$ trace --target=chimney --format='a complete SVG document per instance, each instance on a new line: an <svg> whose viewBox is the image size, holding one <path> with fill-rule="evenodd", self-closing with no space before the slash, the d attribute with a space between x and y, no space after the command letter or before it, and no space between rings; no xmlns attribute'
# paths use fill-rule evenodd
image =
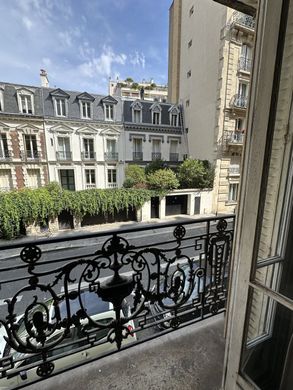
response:
<svg viewBox="0 0 293 390"><path fill-rule="evenodd" d="M46 70L42 69L40 69L41 86L47 88L49 88L49 81L48 76Z"/></svg>

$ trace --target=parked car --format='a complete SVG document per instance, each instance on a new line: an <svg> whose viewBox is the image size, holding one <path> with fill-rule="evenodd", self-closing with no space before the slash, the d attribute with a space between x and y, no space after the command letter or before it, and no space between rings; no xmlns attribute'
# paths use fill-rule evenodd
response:
<svg viewBox="0 0 293 390"><path fill-rule="evenodd" d="M89 324L87 319L81 319L81 325L75 326L71 326L69 334L55 347L48 352L49 357L57 356L54 362L54 372L67 368L80 362L93 359L98 356L117 349L116 343L106 342L109 328L101 329L95 329ZM13 360L18 360L15 364L15 369L11 369L7 372L7 376L0 379L0 388L9 388L28 383L38 378L37 371L37 367L29 369L27 365L40 361L40 355L36 355L24 354L13 350L5 341L3 337L3 327L0 334L0 349L1 357L11 356ZM95 293L92 293L87 290L83 290L80 296L87 314L93 320L101 323L108 324L115 318L115 313L112 304L101 300ZM44 312L48 310L50 321L54 325L55 309L53 303L53 299L49 299L42 305L35 306L29 313L29 319L38 311ZM19 338L25 340L28 335L25 324L24 314L17 318L19 327L17 333ZM136 341L136 334L133 332L134 326L133 320L125 324L130 332L127 338L122 340L122 346ZM61 338L64 328L56 331L45 341L50 344ZM80 304L78 298L69 301L70 303L71 315L80 310ZM101 342L101 344L83 349L88 343L86 332L89 332L96 342ZM124 300L122 307L121 314L121 318L125 317L130 315L130 309ZM66 318L66 302L62 301L59 305L61 320ZM72 352L70 355L58 358L58 355L62 354ZM15 372L15 370L23 366L22 372Z"/></svg>
<svg viewBox="0 0 293 390"><path fill-rule="evenodd" d="M179 306L177 309L177 320L181 323L188 322L208 313L209 313L210 309L208 305L202 309L199 298L201 294L208 293L211 287L211 280L210 276L205 276L203 275L200 277L195 276L191 294L187 301L180 306L180 296L178 302ZM162 306L157 302L150 305L151 313L155 322L160 329L168 329L172 327L172 321L174 321L174 309L171 307L175 305L175 300L170 297L166 297L162 299ZM181 266L185 276L185 283L183 293L188 294L190 285L188 281L190 269L189 265L186 264ZM165 283L163 279L160 283L160 291L162 294L165 290ZM196 270L199 266L198 260L193 263L193 270ZM179 272L175 272L175 278L178 274L183 283L183 274ZM225 307L225 302L220 302L218 309ZM225 274L224 283L226 286L227 278L227 274ZM197 299L199 303L198 308L196 305ZM157 288L155 285L153 289Z"/></svg>

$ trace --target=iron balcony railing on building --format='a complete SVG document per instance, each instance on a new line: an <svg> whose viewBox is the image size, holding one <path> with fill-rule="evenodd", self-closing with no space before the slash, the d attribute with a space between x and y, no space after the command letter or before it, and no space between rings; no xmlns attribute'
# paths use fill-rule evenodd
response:
<svg viewBox="0 0 293 390"><path fill-rule="evenodd" d="M235 26L241 27L247 29L254 30L255 28L255 20L252 16L248 15L235 11L231 17L230 26L237 27Z"/></svg>
<svg viewBox="0 0 293 390"><path fill-rule="evenodd" d="M118 159L118 152L105 152L104 155L105 160L108 161L117 161Z"/></svg>
<svg viewBox="0 0 293 390"><path fill-rule="evenodd" d="M246 109L247 108L247 104L248 100L247 96L244 96L240 94L236 94L232 97L231 101L230 106L234 108L242 109Z"/></svg>
<svg viewBox="0 0 293 390"><path fill-rule="evenodd" d="M238 145L243 145L244 139L244 130L242 131L226 131L225 134L225 139L227 144Z"/></svg>
<svg viewBox="0 0 293 390"><path fill-rule="evenodd" d="M91 161L96 160L96 153L94 152L83 151L82 153L81 151L81 158L83 161L87 161L87 160Z"/></svg>
<svg viewBox="0 0 293 390"><path fill-rule="evenodd" d="M136 161L142 161L143 159L143 152L133 152L133 160Z"/></svg>
<svg viewBox="0 0 293 390"><path fill-rule="evenodd" d="M238 165L231 165L229 168L229 175L232 176L236 176L240 175L240 166Z"/></svg>
<svg viewBox="0 0 293 390"><path fill-rule="evenodd" d="M37 150L25 150L20 152L21 159L24 161L30 161L39 160L41 157L41 153Z"/></svg>
<svg viewBox="0 0 293 390"><path fill-rule="evenodd" d="M6 150L0 150L0 161L8 161L12 159L12 153L8 150L4 149Z"/></svg>
<svg viewBox="0 0 293 390"><path fill-rule="evenodd" d="M28 379L35 381L67 369L72 365L78 366L88 358L97 358L150 338L157 337L162 329L165 333L225 311L227 296L228 276L234 231L234 215L227 215L165 224L142 226L105 232L51 238L1 245L1 295L3 303L0 307L0 344L3 352L0 361L0 387L11 387L12 381L21 385L28 384Z"/></svg>
<svg viewBox="0 0 293 390"><path fill-rule="evenodd" d="M170 153L169 158L171 162L177 162L179 159L179 154L177 153Z"/></svg>
<svg viewBox="0 0 293 390"><path fill-rule="evenodd" d="M152 161L159 160L161 159L161 152L153 152L152 155Z"/></svg>
<svg viewBox="0 0 293 390"><path fill-rule="evenodd" d="M242 55L239 59L238 66L238 71L248 72L249 73L251 72L252 64L252 60L247 58L243 56Z"/></svg>
<svg viewBox="0 0 293 390"><path fill-rule="evenodd" d="M58 161L65 161L72 160L72 152L70 151L57 151L56 153L56 157Z"/></svg>

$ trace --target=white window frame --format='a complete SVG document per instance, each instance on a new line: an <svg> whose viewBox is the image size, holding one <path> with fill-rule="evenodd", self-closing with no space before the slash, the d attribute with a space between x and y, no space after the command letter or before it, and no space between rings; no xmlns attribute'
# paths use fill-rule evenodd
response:
<svg viewBox="0 0 293 390"><path fill-rule="evenodd" d="M115 108L114 104L108 103L104 103L104 107L105 119L107 121L114 121L115 115ZM112 113L112 118L111 115L111 111Z"/></svg>
<svg viewBox="0 0 293 390"><path fill-rule="evenodd" d="M107 170L107 187L110 188L117 188L118 184L117 178L118 174L117 169L116 167L108 167ZM115 182L113 179L114 173L115 171ZM110 172L111 179L109 182L109 174Z"/></svg>
<svg viewBox="0 0 293 390"><path fill-rule="evenodd" d="M19 109L19 112L22 114L30 115L34 115L34 93L31 91L27 89L20 89L18 90L17 91L17 97ZM33 112L29 113L29 111L28 113L29 107L28 97L30 99L31 111ZM23 100L22 102L23 97L25 100L25 108L23 105ZM23 112L24 108L26 112Z"/></svg>
<svg viewBox="0 0 293 390"><path fill-rule="evenodd" d="M4 112L4 88L0 87L0 112Z"/></svg>
<svg viewBox="0 0 293 390"><path fill-rule="evenodd" d="M87 100L80 100L80 111L81 119L92 119L92 112L93 114L92 106L92 102ZM83 105L86 105L85 108L86 115L84 115Z"/></svg>
<svg viewBox="0 0 293 390"><path fill-rule="evenodd" d="M58 117L67 117L68 115L68 99L64 97L53 97L54 105L55 116ZM64 101L65 113L62 112L62 105L61 105L57 102L60 101ZM61 110L60 109L61 114L58 114L58 103L60 106Z"/></svg>
<svg viewBox="0 0 293 390"><path fill-rule="evenodd" d="M39 153L38 146L38 142L37 135L35 134L24 134L23 137L24 146L26 155L26 157L30 159L34 159L38 158L38 151ZM27 149L27 137L29 140L29 149ZM34 149L34 144L33 140L35 141L36 149ZM28 153L29 151L30 155L29 157ZM36 155L33 153L36 152Z"/></svg>
<svg viewBox="0 0 293 390"><path fill-rule="evenodd" d="M8 148L8 142L6 133L0 132L0 159L6 158L6 155L9 153ZM4 143L4 138L6 141L6 143ZM5 147L6 145L6 149Z"/></svg>
<svg viewBox="0 0 293 390"><path fill-rule="evenodd" d="M231 203L237 203L239 194L239 182L231 182L229 183L228 198L228 202ZM236 186L236 190L234 189L235 190L230 189L233 187ZM233 198L232 196L231 198L231 194L234 194Z"/></svg>
<svg viewBox="0 0 293 390"><path fill-rule="evenodd" d="M94 138L90 137L82 137L82 149L84 154L84 158L87 159L94 159L95 157L95 145ZM93 144L93 157L91 157L91 152L90 154L91 149L89 144L90 144L91 140ZM86 153L89 156L87 157L86 158Z"/></svg>
<svg viewBox="0 0 293 390"><path fill-rule="evenodd" d="M87 189L96 188L97 179L96 170L93 168L87 168L84 170L85 184L85 188ZM87 182L87 171L90 171L88 175L89 175L89 182ZM92 181L92 174L94 174L94 181Z"/></svg>

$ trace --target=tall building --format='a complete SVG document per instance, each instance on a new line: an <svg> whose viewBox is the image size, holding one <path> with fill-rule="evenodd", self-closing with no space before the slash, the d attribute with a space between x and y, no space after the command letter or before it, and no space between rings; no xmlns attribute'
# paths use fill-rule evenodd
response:
<svg viewBox="0 0 293 390"><path fill-rule="evenodd" d="M211 1L201 0L195 3L194 0L174 0L170 9L169 77L169 98L184 105L185 112L185 126L188 132L189 153L192 158L207 159L215 164L214 196L213 207L215 212L225 212L234 211L237 204L241 159L246 123L246 112L250 78L255 23L253 18Z"/></svg>
<svg viewBox="0 0 293 390"><path fill-rule="evenodd" d="M109 80L109 95L114 96L118 96L122 98L130 99L134 100L138 99L142 99L148 101L153 101L166 102L168 97L168 87L165 85L160 85L156 84L153 80L148 81L136 82L131 80L133 79L129 78L125 80Z"/></svg>

